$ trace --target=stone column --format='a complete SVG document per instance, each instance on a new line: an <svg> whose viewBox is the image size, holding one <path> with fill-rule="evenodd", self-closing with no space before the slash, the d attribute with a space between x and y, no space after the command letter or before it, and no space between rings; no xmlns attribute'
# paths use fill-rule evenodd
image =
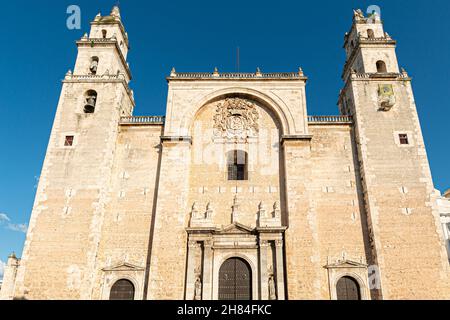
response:
<svg viewBox="0 0 450 320"><path fill-rule="evenodd" d="M203 277L203 300L212 300L213 276L213 255L212 242L210 241L205 241L204 244L204 254Z"/></svg>
<svg viewBox="0 0 450 320"><path fill-rule="evenodd" d="M195 269L197 268L196 263L196 254L200 247L200 244L195 241L189 241L188 248L187 270L186 275L186 287L185 300L194 300L195 292L195 280L196 282L195 275Z"/></svg>
<svg viewBox="0 0 450 320"><path fill-rule="evenodd" d="M285 287L284 266L283 245L283 241L278 239L275 243L276 259L276 269L277 291L277 296L278 300L285 300Z"/></svg>
<svg viewBox="0 0 450 320"><path fill-rule="evenodd" d="M260 247L259 252L259 256L260 262L259 260L260 268L260 290L261 300L267 300L269 299L268 292L268 281L267 258L267 252L269 244L267 240L260 240L259 247Z"/></svg>

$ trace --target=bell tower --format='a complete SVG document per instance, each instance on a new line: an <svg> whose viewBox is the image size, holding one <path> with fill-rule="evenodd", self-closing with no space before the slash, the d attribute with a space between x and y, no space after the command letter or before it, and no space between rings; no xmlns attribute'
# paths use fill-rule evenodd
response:
<svg viewBox="0 0 450 320"><path fill-rule="evenodd" d="M380 18L376 13L367 17L358 9L354 14L353 23L350 31L345 37L346 62L343 73L344 86L339 99L339 107L342 114L353 116L354 124L353 136L357 151L357 162L361 179L361 198L364 205L367 223L367 244L369 260L373 270L378 270L380 277L369 275L372 281L372 299L400 299L417 297L426 298L448 298L449 268L444 247L440 244L443 240L442 230L439 226L439 214L435 205L433 182L411 84L411 79L404 69L399 70L396 54L396 42L385 31Z"/></svg>
<svg viewBox="0 0 450 320"><path fill-rule="evenodd" d="M41 175L24 250L17 276L15 296L32 299L59 296L63 299L92 299L93 275L96 270L97 253L105 211L110 199L108 195L112 174L120 117L131 115L135 104L132 91L129 87L131 75L126 59L129 48L128 36L122 23L119 7L114 7L109 15L104 17L99 14L91 24L90 35L86 34L77 42L78 52L74 70L67 73L63 81L61 94ZM49 287L40 281L33 281L32 276L37 269L50 275L58 274L62 277L51 277L57 281ZM58 287L68 288L63 292L51 292Z"/></svg>

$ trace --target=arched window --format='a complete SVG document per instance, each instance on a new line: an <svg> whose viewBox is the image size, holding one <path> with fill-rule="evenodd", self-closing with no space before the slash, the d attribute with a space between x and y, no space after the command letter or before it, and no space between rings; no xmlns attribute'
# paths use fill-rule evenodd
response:
<svg viewBox="0 0 450 320"><path fill-rule="evenodd" d="M95 111L95 109L97 101L97 92L93 90L90 90L86 92L85 97L85 103L84 112L88 114L96 112Z"/></svg>
<svg viewBox="0 0 450 320"><path fill-rule="evenodd" d="M128 280L124 279L118 281L112 286L110 294L110 300L134 300L135 298L135 288L132 282Z"/></svg>
<svg viewBox="0 0 450 320"><path fill-rule="evenodd" d="M102 34L104 40L105 39L107 38L107 30L102 30Z"/></svg>
<svg viewBox="0 0 450 320"><path fill-rule="evenodd" d="M367 34L368 38L372 39L375 38L374 31L372 29L368 29L367 32Z"/></svg>
<svg viewBox="0 0 450 320"><path fill-rule="evenodd" d="M98 67L99 62L99 58L95 56L91 58L90 69L89 67L91 74L96 75Z"/></svg>
<svg viewBox="0 0 450 320"><path fill-rule="evenodd" d="M248 155L245 151L239 150L234 150L229 152L227 156L228 174L228 181L241 181L248 180Z"/></svg>
<svg viewBox="0 0 450 320"><path fill-rule="evenodd" d="M346 277L341 278L338 282L336 288L337 296L337 300L361 300L361 296L359 284L358 283L354 278L346 276Z"/></svg>
<svg viewBox="0 0 450 320"><path fill-rule="evenodd" d="M385 62L380 60L381 61L377 61L376 66L377 68L377 72L380 73L387 73L387 69L386 64Z"/></svg>

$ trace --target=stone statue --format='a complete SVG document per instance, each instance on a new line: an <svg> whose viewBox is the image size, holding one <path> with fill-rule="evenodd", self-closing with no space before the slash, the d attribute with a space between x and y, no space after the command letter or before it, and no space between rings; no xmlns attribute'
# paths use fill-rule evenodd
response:
<svg viewBox="0 0 450 320"><path fill-rule="evenodd" d="M195 293L194 300L198 301L202 300L202 283L200 277L201 276L197 276L196 278L195 287Z"/></svg>
<svg viewBox="0 0 450 320"><path fill-rule="evenodd" d="M276 289L274 277L274 275L270 275L269 278L269 299L272 300L277 300Z"/></svg>

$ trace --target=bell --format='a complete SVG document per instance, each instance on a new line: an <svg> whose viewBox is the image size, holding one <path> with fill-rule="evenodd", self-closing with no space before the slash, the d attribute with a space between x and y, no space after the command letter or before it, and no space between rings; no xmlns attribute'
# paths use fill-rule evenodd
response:
<svg viewBox="0 0 450 320"><path fill-rule="evenodd" d="M98 73L97 72L98 64L98 62L94 60L91 64L90 69L90 71L94 74Z"/></svg>
<svg viewBox="0 0 450 320"><path fill-rule="evenodd" d="M87 98L87 102L84 108L84 112L87 113L94 113L95 111L95 97L91 96Z"/></svg>

